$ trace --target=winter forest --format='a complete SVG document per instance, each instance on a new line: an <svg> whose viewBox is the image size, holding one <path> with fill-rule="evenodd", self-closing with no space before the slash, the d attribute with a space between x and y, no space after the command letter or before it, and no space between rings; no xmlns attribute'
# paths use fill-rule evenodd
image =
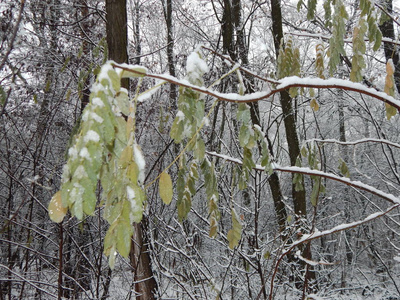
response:
<svg viewBox="0 0 400 300"><path fill-rule="evenodd" d="M400 3L394 0L105 0L1 0L0 9L0 299L308 299L400 299L400 49Z"/></svg>

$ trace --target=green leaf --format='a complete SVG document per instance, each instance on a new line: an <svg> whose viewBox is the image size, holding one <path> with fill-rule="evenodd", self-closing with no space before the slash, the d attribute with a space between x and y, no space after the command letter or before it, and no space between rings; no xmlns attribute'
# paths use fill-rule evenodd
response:
<svg viewBox="0 0 400 300"><path fill-rule="evenodd" d="M349 178L350 176L349 170L346 163L341 159L340 160L339 169L342 175Z"/></svg>
<svg viewBox="0 0 400 300"><path fill-rule="evenodd" d="M310 198L310 201L311 203L314 207L317 206L319 194L320 194L321 179L322 178L318 177L314 180L314 183Z"/></svg>
<svg viewBox="0 0 400 300"><path fill-rule="evenodd" d="M3 106L5 104L7 97L7 95L2 86L0 84L0 104ZM34 102L37 103L37 102L38 101ZM36 96L35 94L34 96Z"/></svg>
<svg viewBox="0 0 400 300"><path fill-rule="evenodd" d="M121 221L118 223L117 232L117 240L116 244L118 252L124 257L127 258L130 252L131 246L131 238L133 233L132 231L132 227L130 223L126 221Z"/></svg>
<svg viewBox="0 0 400 300"><path fill-rule="evenodd" d="M111 82L112 88L114 89L115 93L118 93L120 90L121 86L121 82L119 77L117 73L114 69L107 71L107 74Z"/></svg>
<svg viewBox="0 0 400 300"><path fill-rule="evenodd" d="M307 7L308 8L307 17L308 20L313 20L315 16L315 15L317 0L308 0Z"/></svg>
<svg viewBox="0 0 400 300"><path fill-rule="evenodd" d="M301 8L304 3L303 4L303 0L299 0L297 4L297 11L299 12Z"/></svg>
<svg viewBox="0 0 400 300"><path fill-rule="evenodd" d="M391 105L390 105L386 103L385 104L386 114L387 120L390 120L394 115L395 117L397 113L397 109Z"/></svg>
<svg viewBox="0 0 400 300"><path fill-rule="evenodd" d="M340 0L335 0L334 4L335 10L332 22L335 26L332 26L332 34L330 40L329 52L330 56L329 64L330 74L332 75L335 70L340 62L340 56L346 54L344 48L344 37L346 33L346 28L345 19L349 19L347 13L342 1Z"/></svg>
<svg viewBox="0 0 400 300"><path fill-rule="evenodd" d="M115 266L115 261L117 253L115 247L116 246L113 246L110 251L109 258L109 265L110 269L112 269L113 270Z"/></svg>
<svg viewBox="0 0 400 300"><path fill-rule="evenodd" d="M178 199L177 203L178 215L178 219L181 223L184 219L186 219L189 212L190 212L191 206L191 196L189 191L188 190L184 190L182 198Z"/></svg>
<svg viewBox="0 0 400 300"><path fill-rule="evenodd" d="M87 187L85 187L82 198L82 202L83 212L87 215L93 215L96 205L97 200L95 192L95 189L93 189L89 186Z"/></svg>
<svg viewBox="0 0 400 300"><path fill-rule="evenodd" d="M171 203L173 195L173 191L172 182L171 178L169 174L165 172L162 172L159 179L159 193L161 198L164 203L168 205Z"/></svg>
<svg viewBox="0 0 400 300"><path fill-rule="evenodd" d="M143 77L147 75L147 68L140 66L134 66L129 68L131 69L129 70L123 70L121 74L121 78L134 78Z"/></svg>
<svg viewBox="0 0 400 300"><path fill-rule="evenodd" d="M126 115L127 117L130 113L130 104L128 96L129 95L122 90L119 90L121 91L117 93L115 98L116 102L116 103L122 114Z"/></svg>

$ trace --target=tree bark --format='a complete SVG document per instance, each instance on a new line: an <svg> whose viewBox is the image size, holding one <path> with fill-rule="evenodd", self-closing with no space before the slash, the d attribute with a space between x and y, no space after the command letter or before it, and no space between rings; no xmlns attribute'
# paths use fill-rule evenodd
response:
<svg viewBox="0 0 400 300"><path fill-rule="evenodd" d="M399 60L400 56L398 46L388 41L384 41L384 50L386 61L392 58L395 68L394 77L397 90L400 94L400 62ZM387 20L381 25L379 27L382 33L383 37L389 38L396 41L393 19ZM391 16L393 12L393 5L392 0L384 0L383 3L384 7Z"/></svg>
<svg viewBox="0 0 400 300"><path fill-rule="evenodd" d="M143 232L142 226L145 222L144 219L141 224L134 223L134 231L133 240L130 257L132 265L135 270L134 272L135 290L137 294L136 296L136 300L147 300L156 299L155 294L157 289L157 285L152 272L150 256L149 256L146 238Z"/></svg>
<svg viewBox="0 0 400 300"><path fill-rule="evenodd" d="M145 242L145 233L142 229L140 224L134 223L134 230L131 253L131 263L135 273L135 292L139 295L135 298L138 300L148 300L155 299L156 285L151 266L151 261L147 246ZM127 29L126 0L106 0L106 15L107 24L106 28L107 34L107 42L109 50L109 58L119 63L128 63L127 44L128 46ZM121 82L122 87L128 88L129 84L128 80Z"/></svg>
<svg viewBox="0 0 400 300"><path fill-rule="evenodd" d="M128 63L128 56L127 47L128 43L127 32L127 27L126 0L106 0L106 26L107 42L109 54L109 59L113 60L118 63ZM128 79L122 79L121 85L125 88L129 88L129 83Z"/></svg>
<svg viewBox="0 0 400 300"><path fill-rule="evenodd" d="M296 166L296 161L300 153L300 148L296 125L295 114L293 109L292 100L287 90L280 92L280 101L282 108L287 144L291 166ZM271 0L272 30L276 55L278 58L281 41L283 37L282 19L281 4L281 0ZM292 184L292 195L294 207L294 211L296 215L296 218L300 223L302 218L307 219L306 195L304 189L299 191L295 189L295 184ZM312 258L310 244L307 245L301 249L303 258L310 259ZM315 274L310 268L306 274L305 282L315 278ZM302 267L305 267L305 262L301 260L299 262ZM295 285L301 287L300 283ZM299 280L296 277L296 282Z"/></svg>
<svg viewBox="0 0 400 300"><path fill-rule="evenodd" d="M174 54L174 45L173 28L172 15L173 9L172 0L162 0L163 5L164 13L167 29L167 54L169 74L172 76L176 77L175 65ZM175 111L177 108L177 89L176 85L170 85L170 106L172 111Z"/></svg>

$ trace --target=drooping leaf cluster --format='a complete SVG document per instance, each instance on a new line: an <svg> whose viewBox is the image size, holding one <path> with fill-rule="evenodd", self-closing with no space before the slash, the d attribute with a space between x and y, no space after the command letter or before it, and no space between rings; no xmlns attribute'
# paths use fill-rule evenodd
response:
<svg viewBox="0 0 400 300"><path fill-rule="evenodd" d="M332 24L335 24L332 27L332 35L330 39L329 52L328 50L329 57L330 55L329 66L331 76L336 70L340 62L340 56L345 55L344 42L344 38L346 31L345 23L348 18L348 15L345 6L341 0L334 0L334 11L332 19Z"/></svg>
<svg viewBox="0 0 400 300"><path fill-rule="evenodd" d="M181 221L185 219L190 211L192 198L196 193L196 182L200 179L199 170L201 170L203 175L209 210L210 236L215 237L217 233L218 222L220 218L220 213L218 207L218 201L219 195L217 187L215 165L205 157L205 144L200 131L207 119L205 115L205 105L203 97L199 92L186 88L180 88L180 95L178 101L178 111L171 127L170 135L176 143L188 142L184 150L180 155L178 177L176 186L177 194L178 219ZM203 76L207 69L206 64L198 52L194 52L188 57L187 66L187 79L190 83L200 86L204 85ZM193 157L192 161L188 163L185 151L190 151Z"/></svg>
<svg viewBox="0 0 400 300"><path fill-rule="evenodd" d="M281 40L281 46L279 52L278 58L277 75L278 79L290 76L300 76L300 52L298 48L294 46L293 37L289 34L284 44ZM298 92L298 88L290 88L289 93L291 97L295 97Z"/></svg>
<svg viewBox="0 0 400 300"><path fill-rule="evenodd" d="M144 170L145 162L140 148L136 143L134 135L134 108L129 102L127 90L121 87L121 77L126 75L120 70L116 71L110 62L103 66L92 89L89 103L83 112L80 127L68 152L68 158L63 170L61 190L52 199L49 206L49 213L53 220L60 222L67 212L67 207L71 214L81 220L84 216L93 214L97 203L97 184L100 180L102 191L101 200L104 207L104 217L110 225L105 238L104 250L105 254L110 256L110 265L113 266L117 251L126 258L129 254L132 231L132 223L141 221L145 199L145 194L142 185L144 178ZM128 115L127 121L121 114ZM139 72L144 68L138 67Z"/></svg>

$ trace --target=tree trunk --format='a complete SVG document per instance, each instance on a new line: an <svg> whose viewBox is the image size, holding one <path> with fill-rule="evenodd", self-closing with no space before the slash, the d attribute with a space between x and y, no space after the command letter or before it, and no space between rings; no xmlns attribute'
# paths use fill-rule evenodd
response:
<svg viewBox="0 0 400 300"><path fill-rule="evenodd" d="M400 94L400 68L399 53L398 46L388 41L384 41L384 50L386 61L392 58L395 68L394 77L397 90ZM379 27L382 33L383 37L393 39L391 40L396 40L394 27L392 19L387 20L381 25ZM383 5L387 12L392 16L393 10L393 5L392 0L383 0Z"/></svg>
<svg viewBox="0 0 400 300"><path fill-rule="evenodd" d="M174 52L173 53L174 47L173 27L172 16L173 9L172 4L172 0L162 0L163 5L164 13L167 29L167 54L169 74L175 77L176 75L175 67ZM177 89L176 85L170 85L170 107L173 112L177 109Z"/></svg>
<svg viewBox="0 0 400 300"><path fill-rule="evenodd" d="M134 230L133 239L130 256L131 262L134 269L134 276L136 296L136 300L149 300L156 299L155 294L157 289L157 285L151 268L151 262L149 254L147 245L148 243L144 233L141 225L145 223L144 218L141 224L134 223Z"/></svg>
<svg viewBox="0 0 400 300"><path fill-rule="evenodd" d="M156 285L151 266L151 261L147 246L145 239L144 233L140 224L134 224L134 230L131 253L131 263L135 273L135 292L139 295L135 298L138 300L148 300L155 299ZM107 26L106 25L107 37L107 41L109 49L109 58L119 63L128 62L127 47L127 25L126 4L126 0L106 0ZM123 87L128 88L129 84L128 80L121 83Z"/></svg>
<svg viewBox="0 0 400 300"><path fill-rule="evenodd" d="M296 166L296 161L300 153L300 148L296 125L295 114L293 109L292 100L287 90L280 92L280 101L282 108L287 143L291 166ZM271 7L272 27L274 43L277 58L279 54L280 44L283 37L281 2L280 0L271 0ZM296 215L296 218L300 223L302 218L307 219L306 195L304 190L297 191L294 184L292 184L292 195L294 206L294 211ZM305 247L301 247L302 255L304 257L311 260L312 257L309 243ZM308 281L315 278L315 273L311 270L307 270L305 281ZM299 263L303 268L307 265L301 260ZM298 287L301 287L301 284L297 284ZM296 279L296 283L299 278Z"/></svg>
<svg viewBox="0 0 400 300"><path fill-rule="evenodd" d="M128 58L127 47L128 43L127 32L127 27L126 0L106 0L106 26L107 42L109 54L109 59L113 60L118 63L128 63ZM129 88L129 83L128 79L122 79L121 85L125 88Z"/></svg>

